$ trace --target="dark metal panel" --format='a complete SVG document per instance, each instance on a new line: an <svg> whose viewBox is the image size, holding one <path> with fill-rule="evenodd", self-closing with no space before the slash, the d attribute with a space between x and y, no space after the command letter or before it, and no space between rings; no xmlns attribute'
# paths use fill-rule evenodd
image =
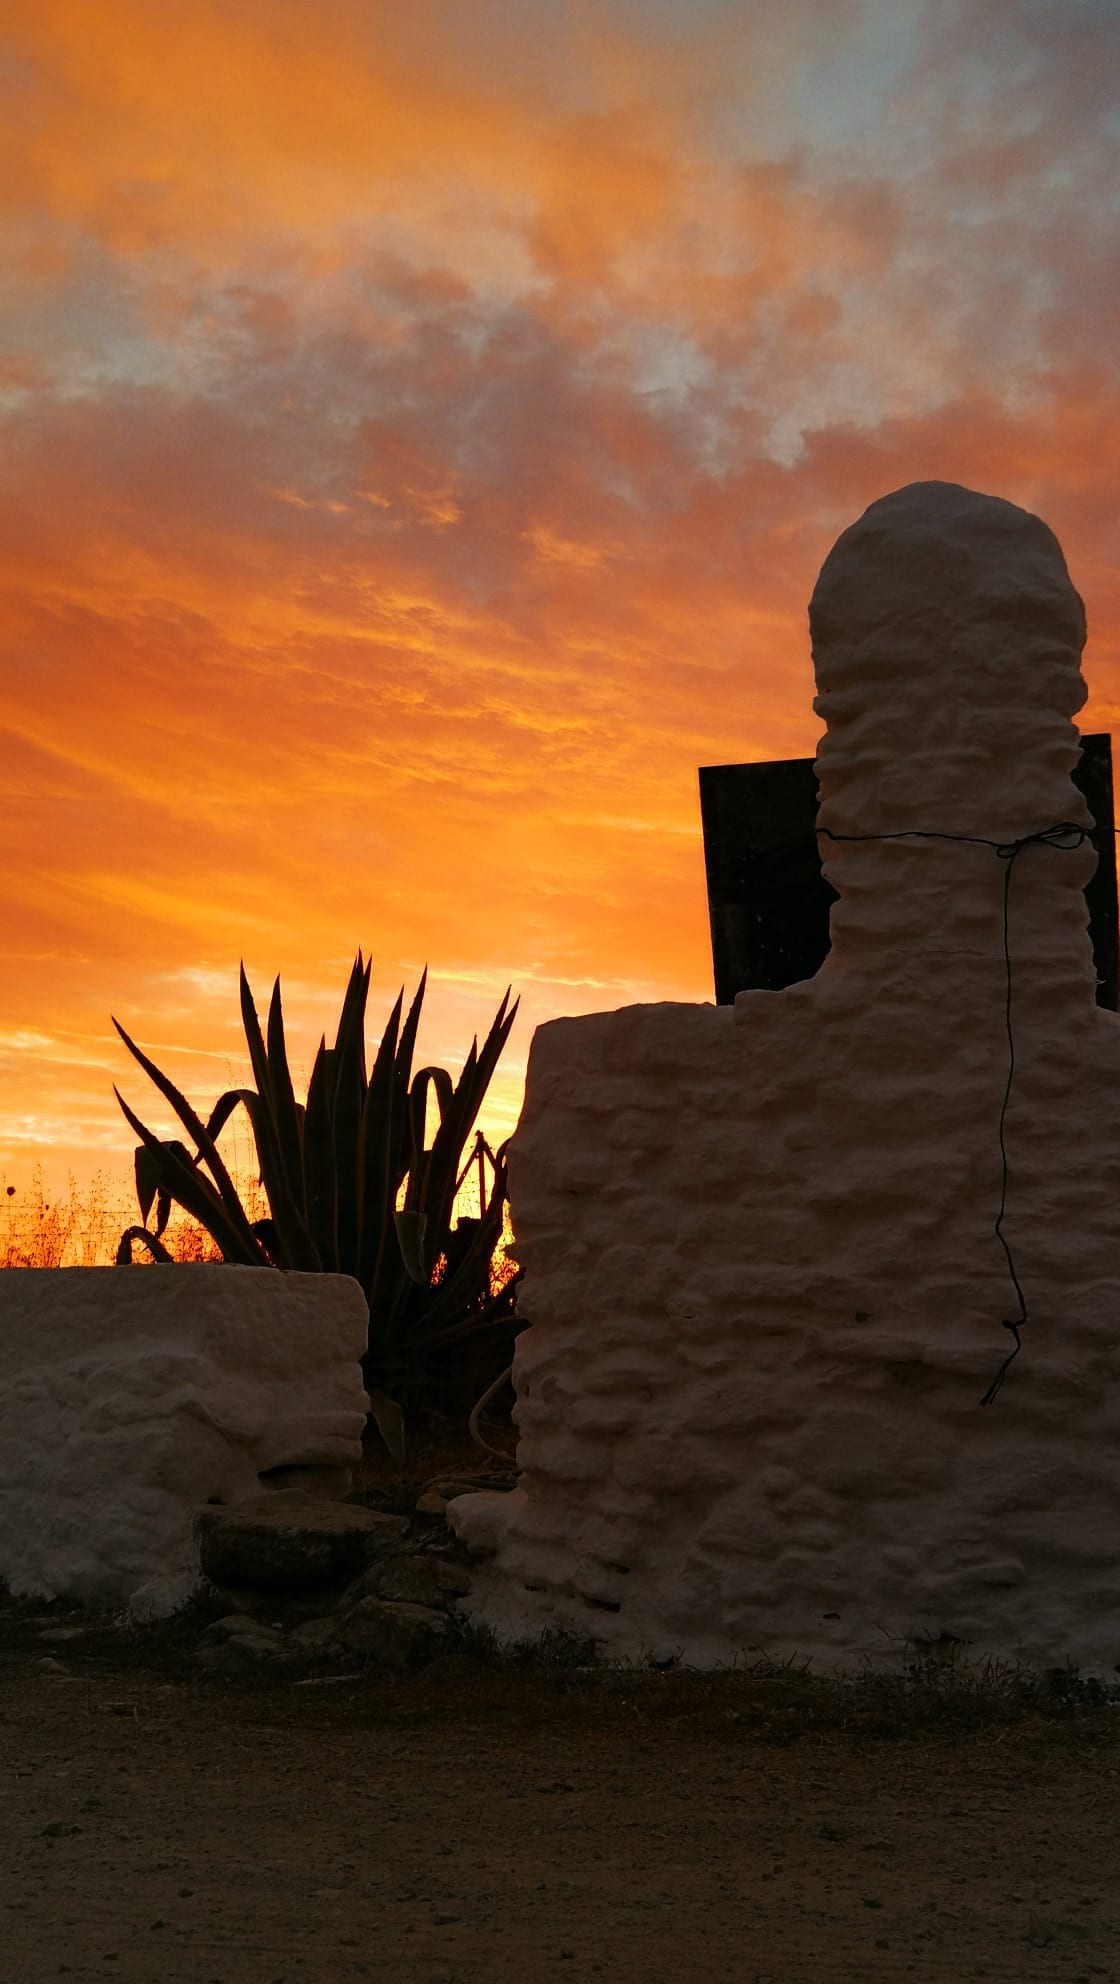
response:
<svg viewBox="0 0 1120 1984"><path fill-rule="evenodd" d="M829 948L828 919L836 893L823 876L815 827L819 791L812 759L707 767L699 771L700 793L717 1004L732 1003L739 990L779 989L815 975Z"/></svg>
<svg viewBox="0 0 1120 1984"><path fill-rule="evenodd" d="M818 788L812 759L700 768L700 798L717 1004L729 1004L742 989L780 989L815 975L829 950L829 912L837 894L823 876L816 827ZM1074 781L1087 800L1094 823L1091 835L1099 857L1097 870L1085 891L1097 978L1097 1004L1117 1010L1120 975L1111 741L1107 733L1083 737Z"/></svg>

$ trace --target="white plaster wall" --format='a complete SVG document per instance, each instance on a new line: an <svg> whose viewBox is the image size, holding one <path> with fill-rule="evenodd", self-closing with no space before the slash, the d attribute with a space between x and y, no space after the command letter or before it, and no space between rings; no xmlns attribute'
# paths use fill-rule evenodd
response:
<svg viewBox="0 0 1120 1984"><path fill-rule="evenodd" d="M230 1503L260 1492L259 1473L281 1465L346 1465L359 1460L367 1407L360 1369L369 1319L361 1288L348 1277L193 1264L173 1267L15 1270L0 1274L0 1576L15 1595L67 1596L84 1601L129 1601L140 1615L174 1608L198 1578L190 1532L194 1508L214 1497Z"/></svg>
<svg viewBox="0 0 1120 1984"><path fill-rule="evenodd" d="M522 1482L514 1495L464 1497L451 1505L455 1529L491 1560L474 1587L473 1609L506 1638L529 1639L549 1627L595 1634L615 1656L676 1652L704 1666L761 1652L845 1667L888 1657L909 1635L951 1633L979 1652L1111 1673L1120 1655L1120 1020L1097 1008L1082 889L1095 855L1030 846L1016 861L1009 899L1017 1069L1007 1124L1010 1184L1005 1230L1030 1309L1021 1351L995 1404L978 1403L1012 1341L1000 1323L1017 1308L993 1225L1001 1191L997 1127L1007 1070L1002 922L1005 867L987 848L921 843L824 844L826 870L843 897L833 912L832 951L817 979L779 993L742 994L733 1009L662 1004L552 1023L537 1030L511 1163L512 1215L525 1276L515 1374ZM1053 535L1013 505L928 483L876 503L826 560L811 609L822 740L822 825L856 835L920 828L1008 840L1087 813L1072 784L1084 619Z"/></svg>

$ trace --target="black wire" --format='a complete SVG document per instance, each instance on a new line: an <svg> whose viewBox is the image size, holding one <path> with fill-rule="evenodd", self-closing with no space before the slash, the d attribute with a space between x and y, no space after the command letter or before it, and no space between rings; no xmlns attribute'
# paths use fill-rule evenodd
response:
<svg viewBox="0 0 1120 1984"><path fill-rule="evenodd" d="M1006 864L1002 908L1002 930L1005 973L1005 1027L1008 1049L1008 1068L998 1127L998 1138L1001 1162L1001 1187L999 1208L994 1223L994 1234L1002 1248L1018 1307L1018 1315L1001 1323L1011 1335L1014 1343L980 1401L982 1407L995 1402L1010 1366L1022 1348L1021 1329L1028 1319L1027 1303L1009 1243L1003 1229L1007 1211L1010 1172L1006 1138L1006 1124L1015 1076L1016 1058L1012 1019L1013 980L1009 922L1011 878L1016 861L1028 845L1044 845L1059 851L1074 851L1090 838L1090 829L1068 822L1060 822L1038 832L1006 843L974 835L956 835L934 830L904 830L881 834L844 834L819 826L816 833L834 842L874 842L910 839L935 840L988 847Z"/></svg>

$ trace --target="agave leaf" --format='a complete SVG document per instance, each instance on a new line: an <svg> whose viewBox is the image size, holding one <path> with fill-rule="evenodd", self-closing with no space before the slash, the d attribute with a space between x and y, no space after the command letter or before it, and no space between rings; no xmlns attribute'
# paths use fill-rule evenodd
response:
<svg viewBox="0 0 1120 1984"><path fill-rule="evenodd" d="M310 1076L303 1129L303 1158L308 1226L326 1272L338 1272L337 1187L333 1135L334 1054L322 1038Z"/></svg>
<svg viewBox="0 0 1120 1984"><path fill-rule="evenodd" d="M208 1126L213 1133L215 1121L223 1123L238 1105L244 1106L253 1135L258 1173L271 1207L285 1209L285 1230L290 1234L292 1247L297 1253L302 1252L299 1231L301 1216L294 1204L280 1155L275 1120L266 1098L253 1089L239 1089L226 1092L215 1107ZM280 1264L296 1268L300 1263L293 1259Z"/></svg>
<svg viewBox="0 0 1120 1984"><path fill-rule="evenodd" d="M408 1157L404 1212L426 1218L422 1245L417 1228L397 1228L397 1248L384 1254L369 1290L371 1321L369 1360L372 1368L392 1372L423 1373L432 1329L438 1324L475 1312L489 1297L489 1263L501 1229L501 1214L505 1199L505 1173L495 1180L488 1209L491 1216L467 1259L454 1260L451 1223L464 1150L488 1083L517 1011L506 993L480 1054L473 1044L457 1087L446 1070L421 1070L414 1079L408 1101ZM423 1145L429 1092L435 1092L440 1121L429 1151ZM431 1285L431 1269L442 1252L452 1264L441 1285Z"/></svg>
<svg viewBox="0 0 1120 1984"><path fill-rule="evenodd" d="M253 1244L248 1221L236 1190L213 1139L191 1105L175 1086L134 1042L114 1018L113 1023L123 1042L173 1108L195 1141L200 1158L209 1168L231 1225L240 1236L243 1247ZM150 1132L145 1132L143 1140L159 1143Z"/></svg>
<svg viewBox="0 0 1120 1984"><path fill-rule="evenodd" d="M291 1172L281 1135L280 1115L283 1104L278 1097L278 1069L283 1066L283 1077L287 1077L287 1089L291 1089L291 1078L287 1073L287 1058L283 1052L283 1022L280 1022L280 1053L275 1065L266 1049L246 970L243 963L240 978L240 999L242 1003L242 1021L261 1105L252 1116L260 1169L270 1204L289 1202L294 1215L300 1218L303 1205L303 1178L299 1162ZM274 988L270 1013L270 1037L274 1032L274 1015L280 1003L280 981L279 977Z"/></svg>
<svg viewBox="0 0 1120 1984"><path fill-rule="evenodd" d="M412 1075L412 1065L418 1028L426 990L427 970L425 966L402 1029L397 1053L393 1094L393 1115L390 1136L390 1161L391 1197L394 1204L410 1164L412 1154L409 1103Z"/></svg>
<svg viewBox="0 0 1120 1984"><path fill-rule="evenodd" d="M434 1323L428 1338L429 1348L436 1351L468 1342L498 1331L512 1329L515 1336L527 1325L527 1319L518 1315L504 1288L499 1297L491 1299L464 1315L461 1304L457 1318L446 1324Z"/></svg>
<svg viewBox="0 0 1120 1984"><path fill-rule="evenodd" d="M243 1090L239 1098L246 1108L254 1135L261 1175L270 1209L270 1254L275 1264L289 1270L310 1272L322 1270L321 1257L307 1224L289 1189L283 1166L278 1158L275 1122L264 1101L254 1090ZM254 1232L261 1222L252 1222Z"/></svg>
<svg viewBox="0 0 1120 1984"><path fill-rule="evenodd" d="M360 1227L357 1277L368 1299L387 1236L395 1198L395 1187L390 1188L391 1166L390 1159L397 1044L403 1001L403 987L395 1002L380 1041L364 1099L361 1132L362 1189L359 1209Z"/></svg>
<svg viewBox="0 0 1120 1984"><path fill-rule="evenodd" d="M215 1142L243 1098L243 1091L239 1089L225 1091L215 1104L206 1123L207 1134Z"/></svg>
<svg viewBox="0 0 1120 1984"><path fill-rule="evenodd" d="M158 1160L144 1142L135 1147L134 1164L137 1200L142 1223L145 1227L160 1184L161 1168Z"/></svg>
<svg viewBox="0 0 1120 1984"><path fill-rule="evenodd" d="M154 1231L157 1238L162 1238L169 1221L172 1204L172 1198L166 1187L161 1184L157 1192L156 1201L156 1222Z"/></svg>
<svg viewBox="0 0 1120 1984"><path fill-rule="evenodd" d="M373 1388L368 1391L371 1414L387 1448L398 1465L403 1467L406 1456L406 1432L404 1415L400 1405L381 1389Z"/></svg>
<svg viewBox="0 0 1120 1984"><path fill-rule="evenodd" d="M131 1265L133 1261L132 1248L134 1242L145 1246L153 1260L161 1264L174 1264L172 1256L157 1235L142 1225L130 1227L123 1233L118 1244L115 1257L115 1265Z"/></svg>
<svg viewBox="0 0 1120 1984"><path fill-rule="evenodd" d="M268 1062L272 1113L275 1125L279 1154L289 1193L306 1225L306 1206L303 1185L301 1122L303 1113L296 1102L287 1055L279 977L277 977L271 998L268 1021Z"/></svg>
<svg viewBox="0 0 1120 1984"><path fill-rule="evenodd" d="M464 1221L460 1221L445 1243L449 1266L446 1274L432 1293L429 1315L430 1326L435 1332L446 1318L469 1312L462 1333L471 1333L476 1326L479 1313L491 1305L491 1269L494 1253L501 1236L505 1203L505 1174L499 1158L489 1198L481 1218L470 1223L469 1240L464 1234Z"/></svg>
<svg viewBox="0 0 1120 1984"><path fill-rule="evenodd" d="M177 1203L215 1238L225 1260L247 1265L270 1265L250 1235L249 1245L245 1245L228 1220L223 1204L214 1186L198 1169L185 1145L173 1140L162 1145L164 1168L161 1195Z"/></svg>
<svg viewBox="0 0 1120 1984"><path fill-rule="evenodd" d="M263 1217L252 1222L251 1230L269 1255L274 1264L287 1270L287 1265L282 1259L283 1251L278 1238L275 1220L270 1217Z"/></svg>
<svg viewBox="0 0 1120 1984"><path fill-rule="evenodd" d="M468 1087L473 1107L473 1113L466 1128L466 1135L474 1128L474 1123L519 1010L519 999L507 1010L511 988L507 989L481 1050L468 1058L469 1080L465 1069L460 1086Z"/></svg>
<svg viewBox="0 0 1120 1984"><path fill-rule="evenodd" d="M114 1089L122 1112L137 1136L159 1160L162 1187L217 1241L225 1260L243 1264L267 1266L269 1262L252 1234L242 1208L239 1224L231 1220L224 1200L212 1183L202 1175L186 1147L176 1140L164 1141L156 1137L133 1112L118 1091Z"/></svg>
<svg viewBox="0 0 1120 1984"><path fill-rule="evenodd" d="M413 1209L421 1207L431 1213L430 1171L431 1155L441 1130L454 1106L455 1092L452 1077L445 1068L431 1066L418 1071L413 1081L409 1099L410 1143L411 1150L406 1204ZM426 1145L428 1102L429 1091L434 1095L439 1121L431 1150Z"/></svg>
<svg viewBox="0 0 1120 1984"><path fill-rule="evenodd" d="M452 1215L457 1179L462 1163L464 1148L473 1129L495 1068L517 1013L518 1001L507 1011L510 990L506 991L481 1052L473 1042L451 1102L441 1109L441 1122L429 1157L424 1199L425 1207L447 1231Z"/></svg>
<svg viewBox="0 0 1120 1984"><path fill-rule="evenodd" d="M423 1212L401 1210L394 1212L394 1223L402 1259L409 1278L419 1286L426 1286L430 1280L430 1269L426 1257L427 1215Z"/></svg>
<svg viewBox="0 0 1120 1984"><path fill-rule="evenodd" d="M398 1068L407 1090L411 1083L411 1071L417 1033L426 990L427 976L427 967L425 965L401 1032L398 1056Z"/></svg>
<svg viewBox="0 0 1120 1984"><path fill-rule="evenodd" d="M244 964L242 959L239 972L239 992L242 1021L248 1047L253 1074L259 1093L267 1096L269 1084L268 1060L255 1005Z"/></svg>
<svg viewBox="0 0 1120 1984"><path fill-rule="evenodd" d="M381 1229L375 1254L371 1245L366 1255L369 1276L363 1281L370 1310L369 1356L375 1369L396 1368L418 1287L403 1264L394 1218L400 1192L413 1159L410 1095L412 1060L426 990L427 970L425 966L399 1036L392 1075L387 1170L382 1198Z"/></svg>
<svg viewBox="0 0 1120 1984"><path fill-rule="evenodd" d="M454 1106L442 1111L442 1122L448 1125L448 1143L453 1137L458 1139L458 1152L462 1151L473 1129L495 1069L517 1014L519 1001L507 1012L509 994L507 990L480 1052L476 1039L472 1044L455 1090Z"/></svg>
<svg viewBox="0 0 1120 1984"><path fill-rule="evenodd" d="M339 1270L356 1276L359 1271L359 1243L362 1189L362 1116L367 1090L364 1035L365 1011L371 967L359 953L348 984L339 1023L335 1052L335 1087L333 1113L333 1139L336 1173L338 1254Z"/></svg>
<svg viewBox="0 0 1120 1984"><path fill-rule="evenodd" d="M365 1077L364 1052L364 1021L372 964L364 961L360 949L351 970L344 996L335 1041L335 1053L343 1057L357 1053L360 1057L363 1082Z"/></svg>

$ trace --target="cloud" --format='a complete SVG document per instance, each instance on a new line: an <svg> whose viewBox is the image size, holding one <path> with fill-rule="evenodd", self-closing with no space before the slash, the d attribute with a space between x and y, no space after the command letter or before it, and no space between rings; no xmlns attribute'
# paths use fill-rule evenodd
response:
<svg viewBox="0 0 1120 1984"><path fill-rule="evenodd" d="M1106 721L1119 686L1112 483L1120 410L1108 360L1116 290L1116 132L1101 77L1117 52L1114 10L1071 0L1060 38L1044 5L722 4L480 5L466 13L433 4L157 8L46 0L25 15L4 77L10 256L0 377L0 529L5 757L0 836L8 913L0 1027L60 1042L52 1057L14 1049L3 1066L0 1167L35 1141L127 1151L93 1042L123 1074L108 1011L167 1048L183 1082L220 1085L239 1050L235 970L243 952L262 986L284 971L303 1052L329 1020L355 949L373 949L384 1003L429 960L433 1052L460 1055L512 975L526 1002L498 1106L511 1119L530 1026L551 1013L647 997L707 997L710 970L694 775L700 763L809 753L816 740L804 606L828 544L868 500L916 476L962 480L1024 501L1056 526L1090 610L1091 719Z"/></svg>

